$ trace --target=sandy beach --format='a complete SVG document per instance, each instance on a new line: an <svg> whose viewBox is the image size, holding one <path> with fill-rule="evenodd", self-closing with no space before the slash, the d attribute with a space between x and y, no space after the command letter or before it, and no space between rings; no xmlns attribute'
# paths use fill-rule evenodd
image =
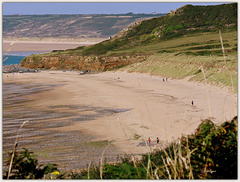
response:
<svg viewBox="0 0 240 182"><path fill-rule="evenodd" d="M33 51L37 51L42 52L40 51L47 52L54 50L61 50L72 49L81 46L85 46L94 44L99 42L92 42L88 41L82 42L66 42L48 41L26 41L20 40L22 41L3 41L3 51L25 51L29 52Z"/></svg>
<svg viewBox="0 0 240 182"><path fill-rule="evenodd" d="M199 83L188 82L187 80L175 80L169 79L163 83L163 78L143 74L120 72L106 72L102 73L81 75L76 71L43 71L38 73L29 73L3 74L3 84L17 83L23 85L36 84L55 85L52 89L23 96L29 101L24 103L26 107L41 110L53 110L58 113L67 112L71 117L71 113L77 113L80 115L92 115L98 111L89 109L84 111L77 110L75 106L91 108L103 108L107 111L111 111L111 114L107 114L81 121L82 122L75 122L65 126L54 128L50 128L47 130L56 130L59 132L80 132L90 136L97 136L94 140L105 140L110 141L116 146L119 151L129 154L136 154L148 152L150 148L140 144L145 142L149 136L154 142L157 136L163 142L170 141L179 137L193 132L203 119L211 118L216 123L220 123L233 118L237 113L237 95L231 94L227 88L220 88Z"/></svg>

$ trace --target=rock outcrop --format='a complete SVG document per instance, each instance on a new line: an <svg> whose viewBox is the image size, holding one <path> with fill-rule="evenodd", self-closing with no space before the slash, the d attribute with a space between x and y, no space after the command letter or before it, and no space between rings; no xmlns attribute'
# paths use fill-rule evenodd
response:
<svg viewBox="0 0 240 182"><path fill-rule="evenodd" d="M137 62L139 62L145 60L147 56L125 56L107 57L91 56L93 57L87 56L63 55L52 56L36 55L30 55L32 56L28 56L21 61L20 66L27 68L37 69L39 68L55 70L63 69L67 69L90 70L104 71L109 70Z"/></svg>
<svg viewBox="0 0 240 182"><path fill-rule="evenodd" d="M2 70L3 73L13 73L20 72L18 73L33 72L37 72L37 70L33 69L29 69L21 67L19 64L13 64L9 65L3 65Z"/></svg>

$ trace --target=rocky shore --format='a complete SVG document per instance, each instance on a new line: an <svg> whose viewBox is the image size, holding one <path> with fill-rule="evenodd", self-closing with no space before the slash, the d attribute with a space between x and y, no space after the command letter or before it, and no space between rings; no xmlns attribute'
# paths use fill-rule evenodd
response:
<svg viewBox="0 0 240 182"><path fill-rule="evenodd" d="M3 73L20 73L33 72L37 72L40 70L33 69L29 69L21 67L19 64L13 64L9 65L3 65L2 70Z"/></svg>

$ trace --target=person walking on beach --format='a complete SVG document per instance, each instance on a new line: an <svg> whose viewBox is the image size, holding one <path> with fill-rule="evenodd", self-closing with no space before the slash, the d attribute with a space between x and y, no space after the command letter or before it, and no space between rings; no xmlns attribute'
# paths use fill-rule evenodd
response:
<svg viewBox="0 0 240 182"><path fill-rule="evenodd" d="M192 105L194 105L193 99L192 101Z"/></svg>
<svg viewBox="0 0 240 182"><path fill-rule="evenodd" d="M148 139L148 144L150 147L151 141L150 136Z"/></svg>
<svg viewBox="0 0 240 182"><path fill-rule="evenodd" d="M159 138L157 136L157 146L159 143Z"/></svg>

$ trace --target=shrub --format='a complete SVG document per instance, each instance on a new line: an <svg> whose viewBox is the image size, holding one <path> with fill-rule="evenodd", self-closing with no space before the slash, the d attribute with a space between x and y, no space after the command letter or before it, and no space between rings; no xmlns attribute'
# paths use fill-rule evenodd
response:
<svg viewBox="0 0 240 182"><path fill-rule="evenodd" d="M217 127L209 120L207 120L200 124L195 134L189 137L189 146L190 150L197 149L191 156L191 159L195 178L202 178L207 179L205 178L222 179L237 179L237 128L236 124L237 116L230 122L226 122L221 125Z"/></svg>
<svg viewBox="0 0 240 182"><path fill-rule="evenodd" d="M43 175L46 174L53 172L57 170L56 164L48 164L44 166L38 164L38 160L34 158L33 152L30 152L28 149L24 148L24 150L20 152L15 152L15 156L13 160L12 170L12 174L10 177L10 179L41 179L45 176ZM9 153L10 157L9 158L8 164L9 166L12 154L13 153ZM8 172L4 178L6 179L8 175Z"/></svg>
<svg viewBox="0 0 240 182"><path fill-rule="evenodd" d="M126 163L122 163L122 164L116 166L107 164L105 165L103 170L104 178L105 179L142 179L146 178L146 171L143 167L139 167L137 168L132 165L130 165Z"/></svg>

